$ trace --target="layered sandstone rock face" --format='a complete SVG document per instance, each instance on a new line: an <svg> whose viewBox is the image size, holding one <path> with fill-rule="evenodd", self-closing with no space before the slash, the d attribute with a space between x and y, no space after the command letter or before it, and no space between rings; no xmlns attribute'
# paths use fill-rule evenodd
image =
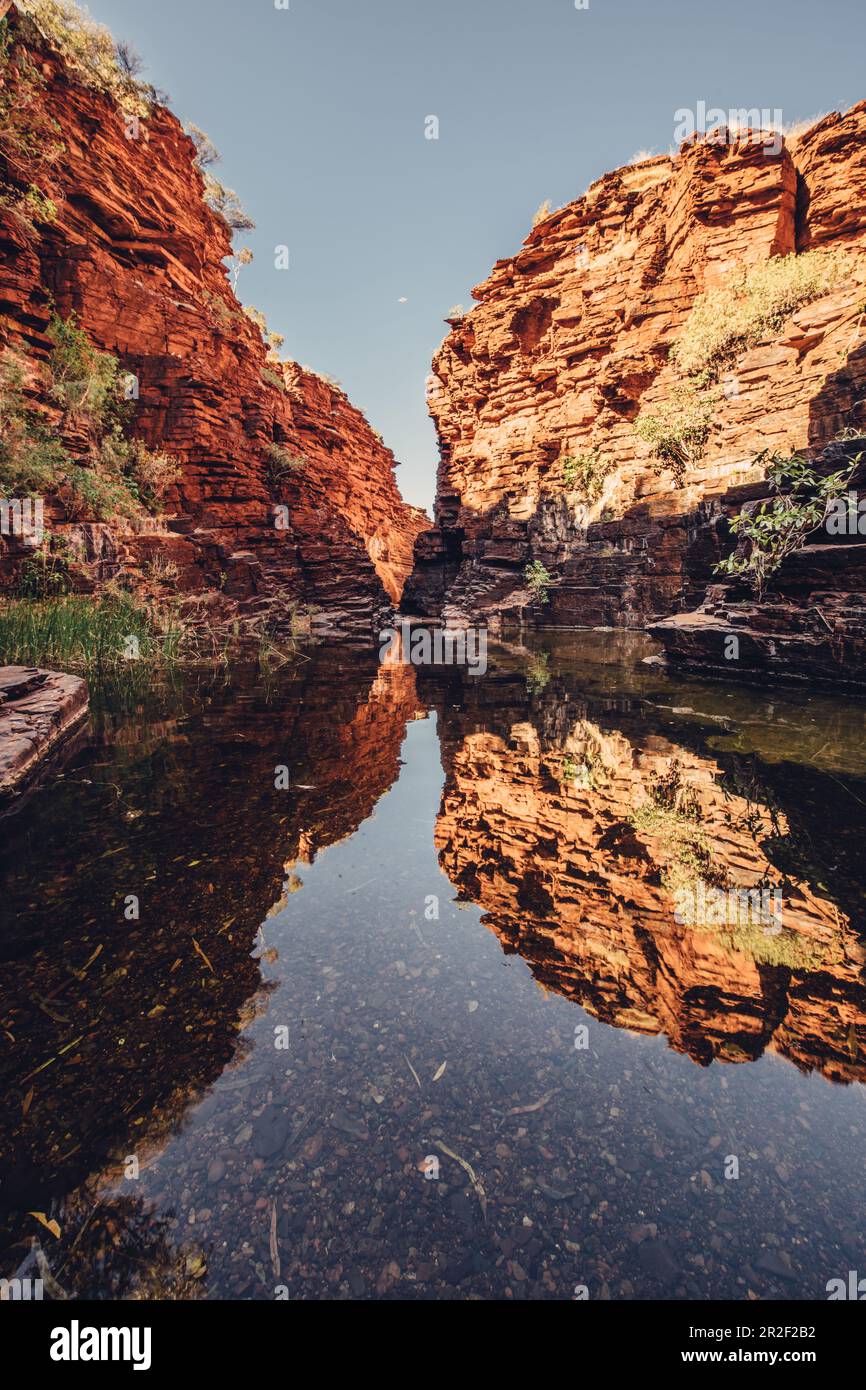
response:
<svg viewBox="0 0 866 1390"><path fill-rule="evenodd" d="M866 102L845 113L827 116L798 138L772 146L759 134L687 142L676 157L660 156L607 174L579 199L540 221L517 254L497 263L489 279L472 292L477 304L466 316L452 321L429 382L429 403L441 444L435 529L421 536L403 606L459 624L496 614L556 626L639 626L695 606L702 600L725 541L725 518L740 507L742 487L760 496L764 467L755 461L761 450L818 450L843 430L866 429L866 341L863 312L866 302ZM719 387L703 457L688 463L681 477L657 459L633 427L639 415L675 407L684 377L669 356L701 292L719 288L732 273L781 256L827 248L844 256L845 271L830 291L807 303L730 364ZM568 486L566 458L605 459L597 496ZM530 610L523 570L537 559L554 579L548 605ZM863 591L854 561L851 576L836 574L833 589Z"/></svg>
<svg viewBox="0 0 866 1390"><path fill-rule="evenodd" d="M393 456L340 389L298 365L269 362L260 330L241 311L224 261L233 253L229 226L206 206L194 147L171 111L157 104L141 122L136 138L128 138L127 116L109 96L91 87L48 46L31 42L41 81L30 121L53 120L64 153L50 174L57 218L28 225L8 206L27 189L28 168L0 138L0 174L7 193L0 206L0 347L27 359L34 401L53 419L42 370L51 348L45 333L53 310L66 320L73 313L93 344L117 357L123 371L137 376L140 395L132 423L132 434L180 461L182 477L166 497L166 515L135 529L121 520L69 519L61 504L49 500L49 525L75 542L95 583L120 570L136 577L157 557L172 564L181 592L210 594L211 606L241 605L279 617L300 602L315 613L314 624L322 633L369 633L399 597L424 515L403 503L395 482ZM269 481L268 452L276 444L306 462L275 484ZM0 581L14 583L27 550L12 539L0 550ZM23 33L14 4L7 16L13 36ZM64 440L75 457L76 439Z"/></svg>
<svg viewBox="0 0 866 1390"><path fill-rule="evenodd" d="M520 953L542 985L565 995L608 1024L666 1036L670 1044L699 1062L747 1062L770 1050L839 1082L864 1079L863 947L854 924L828 895L804 879L785 806L762 801L767 789L751 783L744 769L733 783L730 767L648 731L640 713L599 716L555 680L527 711L524 689L503 683L494 702L487 690L460 712L444 708L441 732L446 781L435 834L441 865L464 899L479 904L507 953ZM701 911L714 884L727 892L769 886L779 892L780 913L767 932L755 920L728 927ZM685 796L695 837L680 838L683 822L667 814L643 816L659 784L669 784L673 773ZM672 885L702 872L710 881L690 912ZM696 843L709 853L703 868L694 864Z"/></svg>

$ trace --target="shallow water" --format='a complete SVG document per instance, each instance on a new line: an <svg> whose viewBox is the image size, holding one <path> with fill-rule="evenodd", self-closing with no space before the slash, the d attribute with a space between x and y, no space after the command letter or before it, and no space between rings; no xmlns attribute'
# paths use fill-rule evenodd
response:
<svg viewBox="0 0 866 1390"><path fill-rule="evenodd" d="M827 1298L826 1281L866 1267L866 1219L862 1207L866 1011L862 845L866 816L865 706L830 698L675 681L641 659L653 650L641 637L591 633L496 649L486 676L378 664L374 655L321 650L270 680L242 672L94 711L93 737L60 777L4 824L0 857L1 1275L25 1268L36 1236L59 1283L71 1297L288 1298L574 1298ZM772 928L677 920L677 890L698 880L725 890L770 885L781 892L781 918Z"/></svg>

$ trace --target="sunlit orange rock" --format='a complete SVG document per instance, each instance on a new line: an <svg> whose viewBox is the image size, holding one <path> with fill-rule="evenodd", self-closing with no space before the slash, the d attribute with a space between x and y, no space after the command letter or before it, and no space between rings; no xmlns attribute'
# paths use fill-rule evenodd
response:
<svg viewBox="0 0 866 1390"><path fill-rule="evenodd" d="M473 292L474 308L451 323L428 380L429 406L441 443L435 529L420 535L404 603L407 610L443 614L450 623L520 618L546 626L640 626L700 604L726 542L724 522L746 499L761 496L760 450L821 449L842 430L866 429L866 162L866 102L770 149L756 131L722 144L701 137L686 142L674 157L658 156L604 175L581 197L540 220L517 253L502 260ZM784 254L828 248L847 256L847 271L834 290L802 308L733 362L721 381L704 454L677 479L633 429L640 412L675 405L682 377L668 356L701 291L722 286L731 272ZM566 485L564 461L596 452L611 465L593 499ZM861 568L852 546L827 584L819 563L811 589L863 595ZM540 561L552 576L549 603L532 609L523 574L529 561ZM776 625L783 631L798 619L786 611ZM849 612L829 621L843 635Z"/></svg>

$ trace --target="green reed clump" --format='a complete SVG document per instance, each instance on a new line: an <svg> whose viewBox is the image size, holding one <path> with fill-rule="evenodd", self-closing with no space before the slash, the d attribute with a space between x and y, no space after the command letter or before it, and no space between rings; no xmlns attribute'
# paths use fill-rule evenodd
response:
<svg viewBox="0 0 866 1390"><path fill-rule="evenodd" d="M183 655L184 631L168 614L159 619L130 596L121 594L98 597L67 595L44 599L21 598L0 603L0 664L46 667L89 674L125 668L164 668L178 662Z"/></svg>

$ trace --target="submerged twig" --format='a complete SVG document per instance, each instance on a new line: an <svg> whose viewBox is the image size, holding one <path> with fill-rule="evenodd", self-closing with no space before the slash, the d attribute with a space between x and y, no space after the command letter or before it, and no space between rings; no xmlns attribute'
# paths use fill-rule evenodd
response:
<svg viewBox="0 0 866 1390"><path fill-rule="evenodd" d="M485 1191L473 1168L469 1163L440 1140L433 1140L434 1144L444 1153L458 1163L466 1173L477 1196L480 1204L484 1221L487 1222L487 1200Z"/></svg>

